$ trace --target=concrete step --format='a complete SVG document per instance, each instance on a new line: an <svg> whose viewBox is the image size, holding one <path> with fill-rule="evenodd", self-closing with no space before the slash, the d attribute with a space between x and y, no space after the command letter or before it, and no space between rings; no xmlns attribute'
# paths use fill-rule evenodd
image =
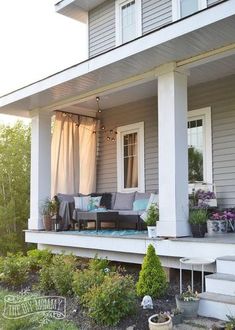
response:
<svg viewBox="0 0 235 330"><path fill-rule="evenodd" d="M235 275L235 256L224 256L216 259L216 268L218 273L221 273Z"/></svg>
<svg viewBox="0 0 235 330"><path fill-rule="evenodd" d="M199 293L200 298L198 315L206 317L211 317L222 320L226 321L228 320L227 315L232 316L234 317L235 313L235 297L230 295L219 294L219 293L204 292L200 294Z"/></svg>
<svg viewBox="0 0 235 330"><path fill-rule="evenodd" d="M206 292L217 293L225 295L235 296L235 275L219 273L209 275L205 276Z"/></svg>

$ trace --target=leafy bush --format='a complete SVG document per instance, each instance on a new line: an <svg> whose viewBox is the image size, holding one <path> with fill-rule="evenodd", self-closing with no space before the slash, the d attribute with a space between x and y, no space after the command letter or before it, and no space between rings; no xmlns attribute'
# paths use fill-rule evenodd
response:
<svg viewBox="0 0 235 330"><path fill-rule="evenodd" d="M1 271L2 271L0 279L2 281L8 285L13 286L17 286L22 284L26 282L28 278L29 264L27 257L23 256L21 252L16 254L9 254L2 260L1 265Z"/></svg>
<svg viewBox="0 0 235 330"><path fill-rule="evenodd" d="M47 292L54 288L54 284L52 276L52 266L50 265L43 265L40 271L39 272L39 280L38 289L42 291Z"/></svg>
<svg viewBox="0 0 235 330"><path fill-rule="evenodd" d="M168 286L166 275L161 265L160 258L156 255L155 249L151 243L148 247L146 256L144 258L143 262L139 276L139 279L136 286L138 296L142 296L149 295L153 297L159 298L165 294Z"/></svg>
<svg viewBox="0 0 235 330"><path fill-rule="evenodd" d="M42 267L39 273L39 289L47 292L52 289L56 289L57 293L63 295L70 295L72 292L72 287L73 275L77 265L76 261L76 257L69 255L65 255L55 255L49 264L42 264Z"/></svg>
<svg viewBox="0 0 235 330"><path fill-rule="evenodd" d="M67 256L63 255L57 255L53 257L53 263L51 269L52 270L51 274L54 285L55 288L58 293L62 295L68 295L72 294L72 289L73 275L76 268L76 257L75 257L71 255Z"/></svg>
<svg viewBox="0 0 235 330"><path fill-rule="evenodd" d="M103 282L99 285L95 285L88 290L88 292L84 294L83 299L84 304L88 309L88 315L94 319L98 324L105 325L115 325L119 322L121 318L130 314L135 311L136 296L134 283L132 277L128 275L127 276L123 276L117 273L115 273L104 277Z"/></svg>
<svg viewBox="0 0 235 330"><path fill-rule="evenodd" d="M90 259L89 261L88 268L95 271L104 270L108 268L109 268L109 260L108 262L107 258L102 259L97 257L97 254L94 259Z"/></svg>
<svg viewBox="0 0 235 330"><path fill-rule="evenodd" d="M51 252L51 251L44 249L46 250L41 250L35 249L33 250L29 250L27 253L28 258L31 270L37 270L41 269L44 264L46 265L50 264L51 261L53 256Z"/></svg>
<svg viewBox="0 0 235 330"><path fill-rule="evenodd" d="M93 286L97 286L101 284L104 280L105 274L103 271L98 271L90 269L86 269L82 271L78 271L73 274L73 281L72 286L74 294L79 297L81 302L83 301L83 297Z"/></svg>

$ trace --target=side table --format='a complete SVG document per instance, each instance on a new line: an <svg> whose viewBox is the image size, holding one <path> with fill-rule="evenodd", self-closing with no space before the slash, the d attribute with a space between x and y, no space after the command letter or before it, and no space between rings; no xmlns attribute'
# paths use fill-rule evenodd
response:
<svg viewBox="0 0 235 330"><path fill-rule="evenodd" d="M182 292L182 264L186 264L191 266L191 286L192 292L194 289L194 278L193 274L194 270L194 265L198 265L201 266L202 278L202 293L204 290L204 266L210 264L214 263L215 261L214 259L200 258L181 258L180 261L180 295Z"/></svg>

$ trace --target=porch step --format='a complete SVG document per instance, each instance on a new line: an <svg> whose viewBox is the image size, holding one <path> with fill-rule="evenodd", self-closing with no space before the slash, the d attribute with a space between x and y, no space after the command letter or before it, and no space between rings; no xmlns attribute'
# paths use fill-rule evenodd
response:
<svg viewBox="0 0 235 330"><path fill-rule="evenodd" d="M211 317L222 320L226 321L228 320L227 315L231 316L235 316L235 297L230 295L226 295L217 293L208 292L204 292L200 294L199 293L200 299L199 306L198 315L206 317Z"/></svg>
<svg viewBox="0 0 235 330"><path fill-rule="evenodd" d="M235 256L224 256L216 259L216 264L217 272L220 273L235 275Z"/></svg>
<svg viewBox="0 0 235 330"><path fill-rule="evenodd" d="M220 273L216 273L209 275L205 276L206 290L207 292L212 293L216 293L220 294L234 296L235 298L235 275Z"/></svg>

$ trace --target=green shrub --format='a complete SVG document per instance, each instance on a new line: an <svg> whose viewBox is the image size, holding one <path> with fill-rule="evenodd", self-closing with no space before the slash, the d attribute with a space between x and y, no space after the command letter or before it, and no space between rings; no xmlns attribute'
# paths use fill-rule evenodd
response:
<svg viewBox="0 0 235 330"><path fill-rule="evenodd" d="M139 276L139 279L136 286L138 296L142 296L149 295L153 297L159 298L165 294L168 286L166 275L161 265L160 258L156 255L155 249L151 243L148 247L146 256L144 258L143 262Z"/></svg>
<svg viewBox="0 0 235 330"><path fill-rule="evenodd" d="M50 264L42 264L42 267L39 273L39 286L38 286L41 291L45 291L47 292L52 289L56 289L57 293L63 295L70 295L72 292L72 286L73 276L76 266L76 257L69 255L65 255L57 255L53 256Z"/></svg>
<svg viewBox="0 0 235 330"><path fill-rule="evenodd" d="M105 272L101 271L97 271L92 269L86 269L82 271L78 271L73 274L73 281L72 285L73 291L77 297L79 297L82 303L83 299L84 294L88 292L91 287L100 285L103 281L105 276Z"/></svg>
<svg viewBox="0 0 235 330"><path fill-rule="evenodd" d="M77 271L73 276L73 284L72 284L75 295L79 297L81 302L82 302L84 294L92 287L95 285L99 285L103 282L105 275L110 273L110 272L114 270L109 268L109 262L106 258L104 259L100 259L96 255L94 259L90 259L88 264L88 268L81 271Z"/></svg>
<svg viewBox="0 0 235 330"><path fill-rule="evenodd" d="M28 258L22 255L22 253L18 253L16 254L8 254L1 262L1 276L0 278L5 284L16 287L26 282L28 278L29 265Z"/></svg>
<svg viewBox="0 0 235 330"><path fill-rule="evenodd" d="M108 262L107 258L102 259L97 257L97 254L94 259L90 259L88 264L88 268L95 271L103 270L103 271L108 268L109 268L109 260Z"/></svg>
<svg viewBox="0 0 235 330"><path fill-rule="evenodd" d="M88 292L84 294L83 299L84 304L88 309L88 315L94 319L98 324L105 325L116 325L121 319L121 318L130 314L135 311L136 303L136 299L135 288L133 280L131 276L123 276L117 273L115 273L104 277L103 281L100 285L96 285L90 288Z"/></svg>
<svg viewBox="0 0 235 330"><path fill-rule="evenodd" d="M75 257L71 255L67 256L63 255L55 255L53 259L53 263L51 269L52 269L52 273L51 273L54 286L57 292L62 295L71 295L72 293L72 289L73 275L76 268L76 257Z"/></svg>
<svg viewBox="0 0 235 330"><path fill-rule="evenodd" d="M39 272L39 282L37 288L41 291L47 292L54 288L54 284L52 274L52 265L43 265Z"/></svg>
<svg viewBox="0 0 235 330"><path fill-rule="evenodd" d="M28 258L31 270L36 270L34 271L41 269L44 264L50 264L51 260L52 260L53 254L48 250L41 250L35 249L33 250L29 250L27 253Z"/></svg>

